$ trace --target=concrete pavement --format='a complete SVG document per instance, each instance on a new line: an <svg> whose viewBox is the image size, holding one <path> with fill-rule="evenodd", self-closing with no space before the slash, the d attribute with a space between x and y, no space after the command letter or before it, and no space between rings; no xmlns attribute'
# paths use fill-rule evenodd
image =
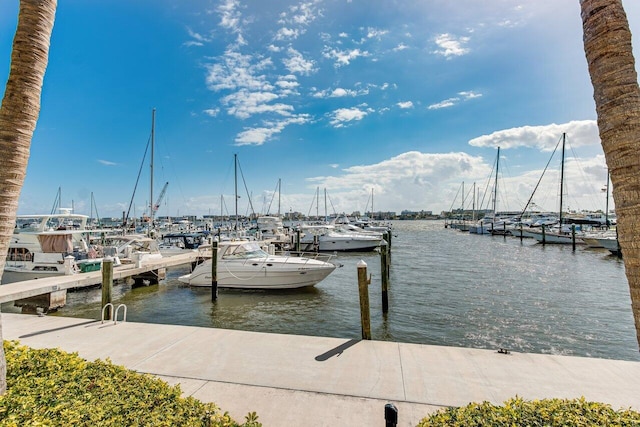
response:
<svg viewBox="0 0 640 427"><path fill-rule="evenodd" d="M520 353L501 354L497 351L389 342L274 334L196 327L122 322L118 324L82 319L2 313L3 337L36 348L56 347L90 360L110 358L115 364L157 376L172 384L180 384L184 393L204 401L213 401L240 422L249 411L256 411L263 426L384 426L384 404L395 403L399 413L398 426L415 426L426 414L447 406L459 406L487 400L498 404L516 395L528 399L584 397L588 400L609 403L614 409L631 407L640 411L640 362Z"/></svg>

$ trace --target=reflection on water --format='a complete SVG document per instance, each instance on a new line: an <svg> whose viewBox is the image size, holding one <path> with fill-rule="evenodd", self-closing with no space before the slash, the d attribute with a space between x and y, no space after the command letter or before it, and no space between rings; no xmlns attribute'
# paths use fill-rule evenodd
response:
<svg viewBox="0 0 640 427"><path fill-rule="evenodd" d="M314 288L273 292L261 291L220 290L218 300L212 303L210 289L186 287L177 281L177 277L188 272L187 268L172 269L160 285L137 288L123 285L114 287L114 304L127 304L129 321L188 325L278 333L353 338L360 338L360 321L356 263L363 259L373 277L370 287L372 333L373 339L429 344L496 349L502 347L515 351L639 360L628 287L622 262L604 251L579 248L574 254L570 247L540 245L528 240L472 235L445 228L441 222L419 221L395 221L391 266L389 313L384 317L381 312L380 259L377 253L341 254L336 258L343 266ZM68 293L67 306L53 315L93 318L100 318L100 289ZM16 310L4 304L3 311Z"/></svg>

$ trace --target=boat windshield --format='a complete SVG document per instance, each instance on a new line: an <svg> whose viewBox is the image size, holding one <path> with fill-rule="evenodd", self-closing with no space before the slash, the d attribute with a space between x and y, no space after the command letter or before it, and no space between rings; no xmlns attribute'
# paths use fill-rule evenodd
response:
<svg viewBox="0 0 640 427"><path fill-rule="evenodd" d="M269 256L266 252L262 250L258 244L254 242L248 242L240 245L236 245L230 246L224 254L224 258L263 258Z"/></svg>

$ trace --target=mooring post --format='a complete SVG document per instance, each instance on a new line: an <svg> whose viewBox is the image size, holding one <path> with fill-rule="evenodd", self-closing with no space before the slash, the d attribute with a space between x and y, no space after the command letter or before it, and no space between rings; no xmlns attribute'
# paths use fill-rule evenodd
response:
<svg viewBox="0 0 640 427"><path fill-rule="evenodd" d="M380 247L381 261L381 273L382 295L382 312L387 314L388 310L388 281L389 277L388 266L389 268L388 259L388 246L386 241L382 240Z"/></svg>
<svg viewBox="0 0 640 427"><path fill-rule="evenodd" d="M218 242L213 240L212 245L212 272L211 285L212 289L211 294L212 303L216 301L218 297L218 292L217 269L217 260Z"/></svg>
<svg viewBox="0 0 640 427"><path fill-rule="evenodd" d="M371 279L367 277L367 264L362 260L357 263L359 295L360 299L361 319L362 339L371 340L370 311L368 288Z"/></svg>
<svg viewBox="0 0 640 427"><path fill-rule="evenodd" d="M520 240L522 243L523 239L523 226L524 225L520 224Z"/></svg>
<svg viewBox="0 0 640 427"><path fill-rule="evenodd" d="M301 242L300 243L301 237L301 232L299 226L296 230L296 243L295 248L296 252L300 252L300 248Z"/></svg>
<svg viewBox="0 0 640 427"><path fill-rule="evenodd" d="M387 233L386 239L385 240L387 241L389 250L389 255L390 253L392 238L392 233L390 229L389 229Z"/></svg>
<svg viewBox="0 0 640 427"><path fill-rule="evenodd" d="M102 266L102 307L105 307L107 304L112 303L113 275L113 265L114 261L112 257L107 257L103 259ZM108 306L106 310L106 318L111 320L112 316L112 306Z"/></svg>
<svg viewBox="0 0 640 427"><path fill-rule="evenodd" d="M397 426L398 418L398 411L394 404L390 403L389 403L385 405L385 427L395 427Z"/></svg>
<svg viewBox="0 0 640 427"><path fill-rule="evenodd" d="M542 224L542 243L543 245L546 244L546 237L545 230L545 226L546 225Z"/></svg>
<svg viewBox="0 0 640 427"><path fill-rule="evenodd" d="M572 250L575 251L576 247L576 235L575 224L572 224L571 228L572 240Z"/></svg>

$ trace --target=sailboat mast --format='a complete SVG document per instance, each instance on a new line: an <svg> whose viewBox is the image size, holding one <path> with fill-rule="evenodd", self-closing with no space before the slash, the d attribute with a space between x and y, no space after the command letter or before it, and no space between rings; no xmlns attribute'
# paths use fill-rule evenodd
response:
<svg viewBox="0 0 640 427"><path fill-rule="evenodd" d="M374 202L374 190L372 187L371 194L371 207L372 219L375 219Z"/></svg>
<svg viewBox="0 0 640 427"><path fill-rule="evenodd" d="M493 210L493 217L492 224L495 223L496 212L497 198L498 173L499 169L500 147L498 147L496 162L496 171L494 187L494 191Z"/></svg>
<svg viewBox="0 0 640 427"><path fill-rule="evenodd" d="M153 193L154 171L154 150L155 128L155 113L156 109L154 108L152 111L151 141L151 147L150 170L150 214L148 231L148 235L151 236L152 229L154 222L154 216Z"/></svg>
<svg viewBox="0 0 640 427"><path fill-rule="evenodd" d="M607 168L607 174L606 193L606 197L605 218L605 225L606 229L609 229L609 221L608 217L609 203L609 180L610 182L609 175L609 171Z"/></svg>
<svg viewBox="0 0 640 427"><path fill-rule="evenodd" d="M476 218L475 215L476 193L476 184L474 181L473 186L473 195L472 214L472 221L475 221Z"/></svg>
<svg viewBox="0 0 640 427"><path fill-rule="evenodd" d="M281 180L279 177L278 184L278 217L280 217L281 211Z"/></svg>
<svg viewBox="0 0 640 427"><path fill-rule="evenodd" d="M562 231L563 208L563 197L564 175L565 148L566 134L567 133L563 133L562 138L561 166L560 187L560 199L559 218L559 222L560 228Z"/></svg>
<svg viewBox="0 0 640 427"><path fill-rule="evenodd" d="M237 154L234 154L234 181L235 203L235 226L236 234L238 231L238 200L237 179Z"/></svg>

